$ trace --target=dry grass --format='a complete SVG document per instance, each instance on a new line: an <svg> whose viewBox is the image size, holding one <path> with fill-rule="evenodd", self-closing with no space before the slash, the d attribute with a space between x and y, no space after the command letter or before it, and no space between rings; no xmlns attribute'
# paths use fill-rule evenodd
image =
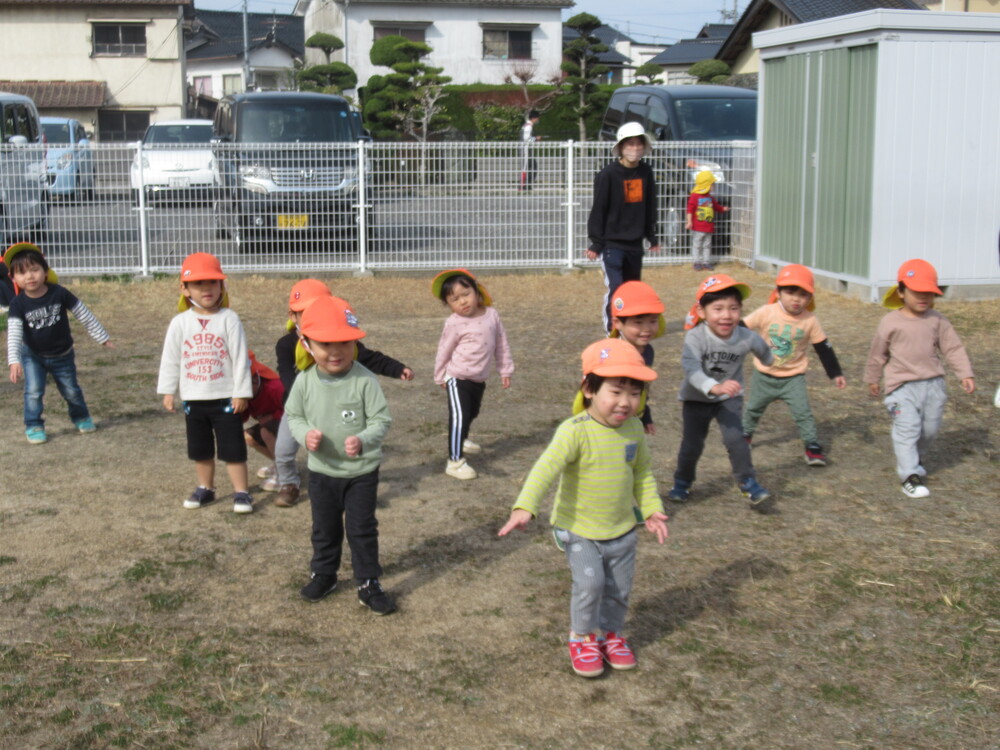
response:
<svg viewBox="0 0 1000 750"><path fill-rule="evenodd" d="M280 748L307 747L997 748L1000 734L1000 565L997 554L997 411L989 402L1000 371L995 344L1000 302L942 304L971 351L981 391L966 398L952 382L944 433L930 459L932 498L912 502L898 491L883 408L867 397L859 376L879 309L820 292L818 311L850 378L847 391L835 391L813 362L812 400L833 463L820 471L805 467L793 423L779 404L769 409L754 443L760 479L779 496L780 515L763 517L747 511L731 484L723 448L713 430L692 504L671 507L671 539L662 548L643 538L629 629L641 661L637 671L584 682L570 673L562 642L567 627L568 571L540 521L528 533L499 541L495 536L522 478L567 410L578 378L578 354L598 331L599 276L486 275L512 340L518 370L510 392L492 382L474 435L485 447L476 482L462 484L443 476L446 404L429 377L444 311L427 293L428 278L334 279L334 290L354 303L372 344L416 369L414 383L383 382L395 417L383 466L380 513L385 583L401 602L398 614L374 619L343 589L316 606L298 600L309 557L309 506L278 510L262 492L255 515L237 518L225 502L194 513L180 507L193 482L180 418L162 412L154 392L160 345L177 297L174 281L127 283L89 281L73 285L111 330L119 348L104 351L78 333L79 373L100 430L90 437L72 434L57 393L48 395L50 444L35 448L21 439L21 388L2 384L0 515L0 747ZM656 344L654 468L665 492L678 443L679 324ZM234 279L231 294L255 350L268 362L281 329L289 279ZM687 269L653 269L646 276L667 302L669 320L681 320L698 278ZM757 289L751 303L763 302L770 279L733 267Z"/></svg>

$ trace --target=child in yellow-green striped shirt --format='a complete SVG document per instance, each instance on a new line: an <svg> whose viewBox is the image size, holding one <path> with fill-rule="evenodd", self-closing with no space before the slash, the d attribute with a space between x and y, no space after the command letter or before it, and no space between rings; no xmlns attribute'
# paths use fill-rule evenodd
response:
<svg viewBox="0 0 1000 750"><path fill-rule="evenodd" d="M613 669L632 669L637 661L622 633L634 572L637 540L634 508L636 504L647 528L662 544L668 533L663 507L650 467L650 456L641 422L636 415L646 384L657 377L632 344L620 339L604 339L589 346L582 354L584 379L581 385L586 410L560 424L551 442L530 473L499 536L526 525L538 513L539 507L554 479L560 479L551 516L557 543L565 550L572 574L570 654L574 672L587 678L603 674L605 660Z"/></svg>

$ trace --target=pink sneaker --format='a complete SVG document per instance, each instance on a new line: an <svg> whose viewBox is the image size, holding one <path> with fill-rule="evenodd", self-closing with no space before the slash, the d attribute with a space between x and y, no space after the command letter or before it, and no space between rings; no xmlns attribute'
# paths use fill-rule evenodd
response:
<svg viewBox="0 0 1000 750"><path fill-rule="evenodd" d="M599 641L601 650L604 658L613 669L620 670L627 670L635 668L637 664L634 654L626 640L615 632L609 632Z"/></svg>
<svg viewBox="0 0 1000 750"><path fill-rule="evenodd" d="M602 654L599 643L594 634L589 634L582 640L570 640L568 644L573 670L579 676L590 678L600 676L604 670Z"/></svg>

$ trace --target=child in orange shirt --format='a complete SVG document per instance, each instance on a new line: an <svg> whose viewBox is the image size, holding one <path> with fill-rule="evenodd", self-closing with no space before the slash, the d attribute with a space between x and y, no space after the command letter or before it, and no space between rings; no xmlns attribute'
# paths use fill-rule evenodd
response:
<svg viewBox="0 0 1000 750"><path fill-rule="evenodd" d="M767 340L774 355L774 364L766 365L756 358L749 397L743 414L743 436L750 441L767 406L775 400L783 400L789 407L805 447L805 462L811 466L826 466L826 458L819 442L815 420L809 403L805 375L808 365L806 345L811 342L827 374L839 389L844 389L846 382L834 351L814 313L814 281L812 272L806 266L791 264L782 269L769 302L745 317L744 323Z"/></svg>

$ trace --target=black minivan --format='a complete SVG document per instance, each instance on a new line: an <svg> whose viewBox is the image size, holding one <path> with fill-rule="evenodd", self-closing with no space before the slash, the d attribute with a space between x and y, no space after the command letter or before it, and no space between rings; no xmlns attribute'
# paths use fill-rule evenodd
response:
<svg viewBox="0 0 1000 750"><path fill-rule="evenodd" d="M263 240L272 240L284 246L306 238L323 237L356 229L359 178L357 141L360 137L357 119L348 102L340 96L315 93L278 91L244 93L227 96L218 104L213 123L213 147L220 175L221 193L216 205L217 234L231 237L242 250Z"/></svg>

